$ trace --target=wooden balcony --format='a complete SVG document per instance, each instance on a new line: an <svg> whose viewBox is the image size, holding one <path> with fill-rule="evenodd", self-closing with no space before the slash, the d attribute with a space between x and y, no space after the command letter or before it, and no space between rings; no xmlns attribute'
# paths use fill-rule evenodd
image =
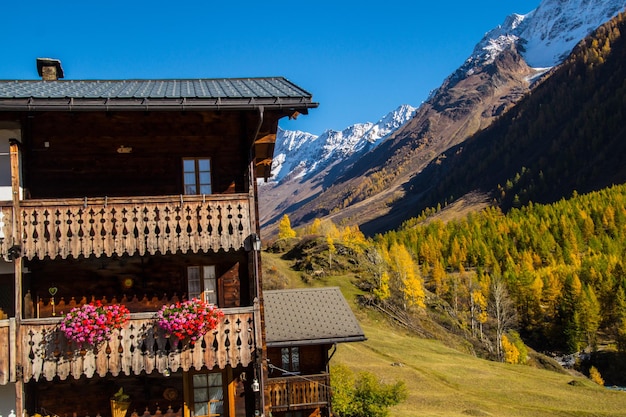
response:
<svg viewBox="0 0 626 417"><path fill-rule="evenodd" d="M28 259L48 257L52 259L56 258L123 255L187 252L204 252L244 248L245 239L251 234L249 196L245 194L225 194L205 196L178 196L36 200L24 200L20 202L19 213L14 213L10 201L0 208L0 255L8 255L12 247L20 247L21 255ZM12 237L16 221L20 221L22 227L21 240L15 242Z"/></svg>
<svg viewBox="0 0 626 417"><path fill-rule="evenodd" d="M64 381L69 375L76 379L84 375L89 378L97 375L104 377L107 373L116 376L122 373L126 375L157 372L165 374L169 371L209 368L223 369L227 366L247 366L253 361L255 350L253 308L224 309L225 315L218 328L207 334L193 345L185 345L174 338L165 338L156 327L155 313L135 313L131 315L130 323L120 331L115 331L110 340L97 347L81 350L67 340L59 329L60 318L32 319L23 320L17 340L21 343L24 381L59 378ZM3 333L0 326L0 342ZM0 365L4 365L1 355Z"/></svg>
<svg viewBox="0 0 626 417"><path fill-rule="evenodd" d="M280 411L319 408L330 406L331 398L330 379L328 374L318 374L316 375L308 375L272 378L268 379L268 386L272 411Z"/></svg>

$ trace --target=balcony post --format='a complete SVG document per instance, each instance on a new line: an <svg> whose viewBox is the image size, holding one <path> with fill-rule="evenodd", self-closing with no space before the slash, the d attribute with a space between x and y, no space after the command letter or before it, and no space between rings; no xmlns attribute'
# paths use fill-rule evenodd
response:
<svg viewBox="0 0 626 417"><path fill-rule="evenodd" d="M260 248L255 243L260 243L260 234L256 170L257 166L256 143L261 134L261 130L265 121L264 107L260 106L258 110L258 123L252 135L248 168L248 186L250 231L252 266L252 274L254 281L255 327L256 349L256 359L253 366L258 370L259 385L258 400L258 411L262 417L270 415L269 406L270 402L269 393L267 389L267 353L265 337L264 308L261 277Z"/></svg>
<svg viewBox="0 0 626 417"><path fill-rule="evenodd" d="M12 245L8 251L8 257L14 262L15 302L15 335L21 335L20 331L22 316L22 275L21 242L21 221L19 217L21 176L20 157L20 142L16 139L12 137L9 141L11 173L12 198L13 208L13 228ZM16 416L20 417L24 416L23 381L21 356L22 345L22 341L17 338L15 347L17 360L11 365L15 368L15 396L16 400L15 409Z"/></svg>

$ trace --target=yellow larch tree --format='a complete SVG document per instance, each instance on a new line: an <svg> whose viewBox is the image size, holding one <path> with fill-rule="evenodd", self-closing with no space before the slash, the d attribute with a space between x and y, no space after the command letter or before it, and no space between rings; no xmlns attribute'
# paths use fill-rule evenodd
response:
<svg viewBox="0 0 626 417"><path fill-rule="evenodd" d="M278 226L278 238L280 239L291 238L296 237L296 232L292 229L290 219L286 213L281 219Z"/></svg>
<svg viewBox="0 0 626 417"><path fill-rule="evenodd" d="M501 343L504 355L504 363L515 364L519 363L520 359L520 353L514 343L512 343L506 335L502 335Z"/></svg>
<svg viewBox="0 0 626 417"><path fill-rule="evenodd" d="M379 284L378 288L373 289L374 294L378 299L384 301L390 297L389 276L385 270L381 275Z"/></svg>
<svg viewBox="0 0 626 417"><path fill-rule="evenodd" d="M396 273L402 285L402 292L406 301L409 306L425 307L424 301L425 295L423 286L423 282L419 274L417 266L406 247L402 244L394 243L391 247L389 251L390 266L393 272Z"/></svg>

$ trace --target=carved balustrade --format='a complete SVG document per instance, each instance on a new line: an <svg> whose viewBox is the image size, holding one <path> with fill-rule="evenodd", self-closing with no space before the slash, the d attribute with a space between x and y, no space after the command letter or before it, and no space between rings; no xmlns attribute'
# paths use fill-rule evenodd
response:
<svg viewBox="0 0 626 417"><path fill-rule="evenodd" d="M268 387L272 411L291 410L309 408L324 407L329 405L331 400L330 380L328 374L319 374L315 375L308 375L272 378L268 379Z"/></svg>
<svg viewBox="0 0 626 417"><path fill-rule="evenodd" d="M64 380L71 375L75 380L83 376L90 378L96 374L103 378L108 372L115 377L121 373L126 375L157 372L164 374L179 370L224 368L228 365L235 367L240 365L246 367L253 361L255 348L253 308L224 309L225 315L216 329L205 334L203 338L192 344L172 338L166 338L156 326L155 313L131 313L131 320L123 329L114 331L110 339L96 347L81 348L68 341L59 329L60 318L31 319L23 320L17 340L22 343L22 359L24 381L57 378Z"/></svg>
<svg viewBox="0 0 626 417"><path fill-rule="evenodd" d="M14 213L10 202L0 209L0 255L11 257L12 248L20 247L21 255L29 259L36 258L77 257L124 255L187 252L201 252L237 249L243 248L245 240L251 233L249 199L247 193L203 196L178 196L36 200L24 200L20 202L19 213ZM12 238L16 220L22 224L21 240L15 242Z"/></svg>

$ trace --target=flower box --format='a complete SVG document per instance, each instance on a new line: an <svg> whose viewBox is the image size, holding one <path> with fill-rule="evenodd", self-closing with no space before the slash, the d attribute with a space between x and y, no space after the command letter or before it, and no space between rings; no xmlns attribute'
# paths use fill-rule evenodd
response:
<svg viewBox="0 0 626 417"><path fill-rule="evenodd" d="M215 329L224 315L224 313L216 306L205 302L199 299L195 298L194 299L163 306L157 314L157 324L165 333L167 337L175 337L180 340L194 342L199 339L209 331Z"/></svg>
<svg viewBox="0 0 626 417"><path fill-rule="evenodd" d="M110 305L104 306L99 300L73 309L63 317L60 327L67 339L75 343L80 347L87 345L97 346L102 342L109 339L113 330L122 328L130 319L130 311L123 305Z"/></svg>

